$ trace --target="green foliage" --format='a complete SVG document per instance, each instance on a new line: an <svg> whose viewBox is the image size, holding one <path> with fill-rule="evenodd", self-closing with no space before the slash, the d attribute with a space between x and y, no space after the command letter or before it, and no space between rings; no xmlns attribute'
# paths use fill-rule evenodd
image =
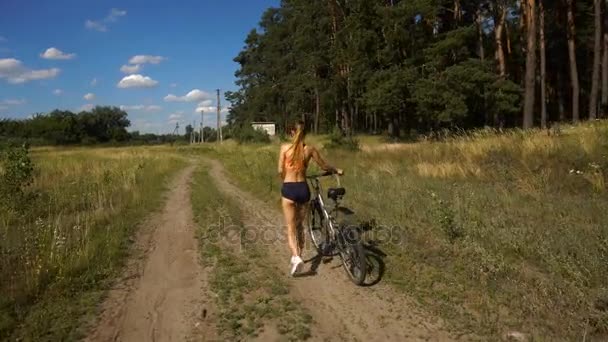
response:
<svg viewBox="0 0 608 342"><path fill-rule="evenodd" d="M329 143L323 145L327 148L334 149L338 148L339 149L343 149L353 151L358 151L360 148L359 140L355 137L351 135L345 135L342 131L338 129L334 129L329 137L330 139Z"/></svg>
<svg viewBox="0 0 608 342"><path fill-rule="evenodd" d="M32 160L30 159L27 146L9 148L3 152L0 161L0 206L17 210L23 205L27 196L27 188L33 180L33 176L34 166Z"/></svg>
<svg viewBox="0 0 608 342"><path fill-rule="evenodd" d="M452 244L458 239L464 237L465 235L463 227L456 221L455 213L450 204L447 202L437 197L436 193L431 193L431 197L435 200L435 219L437 223L448 239Z"/></svg>
<svg viewBox="0 0 608 342"><path fill-rule="evenodd" d="M520 5L514 0L491 1L487 0L459 1L461 12L454 13L455 1L406 0L354 0L348 1L290 0L268 10L262 17L259 28L252 30L245 40L245 47L234 60L241 66L236 74L239 90L226 94L232 105L229 122L276 121L279 132L289 126L294 119L303 117L310 127L317 121L320 132L329 133L336 125L350 132L388 131L391 136L398 137L400 131L426 133L440 129L474 129L487 126L499 128L520 126L521 122L523 71L525 60L525 26L522 22ZM567 42L563 21L565 8L561 2L545 1L545 26L547 55L547 101L549 121L562 121L570 108ZM593 4L586 0L576 2L576 43L581 79L581 112L585 112L590 85L591 59L593 44ZM500 41L505 54L505 75L500 77L495 57L498 49L495 30L503 8L507 14Z"/></svg>
<svg viewBox="0 0 608 342"><path fill-rule="evenodd" d="M270 138L266 131L259 129L255 129L250 125L244 124L232 128L230 131L231 137L241 144L252 143L270 143Z"/></svg>
<svg viewBox="0 0 608 342"><path fill-rule="evenodd" d="M0 139L14 139L18 141L26 141L39 144L63 145L125 142L131 138L126 129L130 124L126 112L116 107L104 107L98 106L89 111L83 111L77 114L67 111L55 110L47 114L37 114L30 118L23 120L6 119L0 120Z"/></svg>

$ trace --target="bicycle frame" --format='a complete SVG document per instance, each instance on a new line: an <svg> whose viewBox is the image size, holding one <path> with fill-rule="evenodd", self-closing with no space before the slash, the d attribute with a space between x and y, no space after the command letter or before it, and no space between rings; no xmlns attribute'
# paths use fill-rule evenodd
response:
<svg viewBox="0 0 608 342"><path fill-rule="evenodd" d="M319 208L322 212L325 220L327 220L331 235L332 239L335 238L337 231L337 225L334 218L327 209L322 194L322 188L318 177L311 177L309 179L311 183L314 193L315 193L313 199L310 201L312 202L316 200L319 204L320 208ZM335 206L334 211L338 207L338 203L339 202L335 201Z"/></svg>
<svg viewBox="0 0 608 342"><path fill-rule="evenodd" d="M320 175L307 177L311 184L314 192L314 196L310 201L313 206L310 211L312 223L309 227L309 232L314 243L320 255L330 256L339 255L343 266L350 278L355 284L359 285L363 284L366 276L367 262L364 248L358 236L355 236L355 240L345 234L349 232L348 228L340 225L334 216L335 212L339 210L339 203L345 192L342 188L339 194L336 189L332 194L328 194L328 198L332 200L335 205L330 209L326 206L326 202L323 197L323 191L319 178L330 175L327 173ZM314 218L318 216L322 235L325 235L323 241L316 239ZM331 248L332 254L328 254L326 247ZM340 178L337 177L338 186L340 186ZM321 220L326 220L324 224Z"/></svg>

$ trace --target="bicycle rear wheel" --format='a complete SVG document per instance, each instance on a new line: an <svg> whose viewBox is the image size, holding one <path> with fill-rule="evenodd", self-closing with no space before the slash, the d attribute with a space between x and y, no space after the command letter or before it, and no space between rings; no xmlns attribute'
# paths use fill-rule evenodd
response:
<svg viewBox="0 0 608 342"><path fill-rule="evenodd" d="M316 249L320 255L329 255L329 231L326 220L322 213L320 208L318 202L313 200L310 204L310 211L308 217L308 228L309 234L314 245Z"/></svg>
<svg viewBox="0 0 608 342"><path fill-rule="evenodd" d="M352 282L358 285L363 285L364 282L367 275L367 260L365 250L361 242L359 234L356 229L347 229L346 231L342 230L339 235L340 242L339 245L341 259L344 268Z"/></svg>

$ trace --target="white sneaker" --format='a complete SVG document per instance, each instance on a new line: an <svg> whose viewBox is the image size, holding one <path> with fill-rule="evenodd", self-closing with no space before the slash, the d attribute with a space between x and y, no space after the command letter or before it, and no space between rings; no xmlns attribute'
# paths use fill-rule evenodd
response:
<svg viewBox="0 0 608 342"><path fill-rule="evenodd" d="M300 272L304 264L303 260L298 256L292 256L291 263L291 270L290 275L293 276Z"/></svg>

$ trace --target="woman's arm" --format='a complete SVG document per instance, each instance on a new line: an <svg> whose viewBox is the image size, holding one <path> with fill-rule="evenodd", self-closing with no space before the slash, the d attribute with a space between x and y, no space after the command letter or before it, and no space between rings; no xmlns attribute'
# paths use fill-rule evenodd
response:
<svg viewBox="0 0 608 342"><path fill-rule="evenodd" d="M341 175L343 172L342 170L334 167L327 163L321 156L317 149L313 147L311 147L311 154L313 159L317 164L319 167L325 171L330 171Z"/></svg>

